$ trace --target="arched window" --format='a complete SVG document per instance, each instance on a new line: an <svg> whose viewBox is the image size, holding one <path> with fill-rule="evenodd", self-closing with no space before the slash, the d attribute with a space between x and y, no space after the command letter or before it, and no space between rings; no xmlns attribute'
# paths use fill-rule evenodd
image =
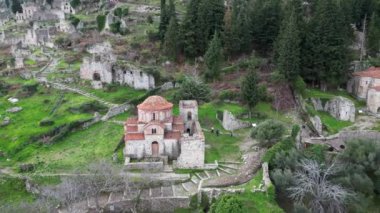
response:
<svg viewBox="0 0 380 213"><path fill-rule="evenodd" d="M100 81L101 79L100 74L98 73L94 73L93 76L93 80L96 81Z"/></svg>
<svg viewBox="0 0 380 213"><path fill-rule="evenodd" d="M152 120L156 120L156 115L157 114L153 113L153 117Z"/></svg>
<svg viewBox="0 0 380 213"><path fill-rule="evenodd" d="M155 128L153 129L152 130L152 134L156 134L157 132Z"/></svg>

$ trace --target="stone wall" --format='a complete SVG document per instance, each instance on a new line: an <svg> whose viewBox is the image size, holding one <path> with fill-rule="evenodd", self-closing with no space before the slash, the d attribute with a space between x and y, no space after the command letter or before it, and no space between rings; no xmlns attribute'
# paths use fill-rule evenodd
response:
<svg viewBox="0 0 380 213"><path fill-rule="evenodd" d="M380 91L379 91L375 89L370 89L368 92L367 104L368 110L372 113L379 113L380 111Z"/></svg>
<svg viewBox="0 0 380 213"><path fill-rule="evenodd" d="M181 153L177 160L176 166L179 168L198 168L202 169L204 167L205 153L205 142L199 138L189 138L187 139L185 138L180 141L181 147Z"/></svg>
<svg viewBox="0 0 380 213"><path fill-rule="evenodd" d="M228 130L229 131L233 131L239 129L245 128L250 126L251 124L248 122L242 121L236 118L235 117L232 113L226 110L224 110L223 117L222 125L224 129Z"/></svg>
<svg viewBox="0 0 380 213"><path fill-rule="evenodd" d="M124 103L126 104L119 105L114 107L112 107L108 110L107 114L102 117L103 122L104 121L109 119L126 111L129 110L130 106L128 103Z"/></svg>
<svg viewBox="0 0 380 213"><path fill-rule="evenodd" d="M143 162L127 163L124 168L127 170L134 170L151 171L163 171L164 169L164 165L163 161L158 161L160 162Z"/></svg>
<svg viewBox="0 0 380 213"><path fill-rule="evenodd" d="M324 107L324 110L334 117L339 120L348 121L354 122L355 120L356 110L355 105L352 101L347 98L346 98L339 96L328 101Z"/></svg>

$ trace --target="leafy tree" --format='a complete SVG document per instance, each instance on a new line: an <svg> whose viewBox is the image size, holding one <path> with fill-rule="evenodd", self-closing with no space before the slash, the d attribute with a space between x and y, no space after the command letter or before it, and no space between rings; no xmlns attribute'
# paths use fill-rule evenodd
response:
<svg viewBox="0 0 380 213"><path fill-rule="evenodd" d="M213 204L212 205L210 211L212 213L240 213L244 212L243 205L242 201L237 198L236 196L230 195L225 195L220 198Z"/></svg>
<svg viewBox="0 0 380 213"><path fill-rule="evenodd" d="M11 9L13 13L20 12L18 13L22 13L22 9L21 4L19 0L13 0L13 2L11 6Z"/></svg>
<svg viewBox="0 0 380 213"><path fill-rule="evenodd" d="M174 96L176 100L196 100L199 102L206 102L210 100L211 91L207 84L203 83L199 78L195 77L185 76L184 80L181 83L181 85L179 89Z"/></svg>
<svg viewBox="0 0 380 213"><path fill-rule="evenodd" d="M279 36L277 40L277 49L276 47L277 55L277 63L279 71L288 81L294 81L296 77L300 71L300 43L301 41L299 36L299 32L297 24L296 13L291 13L289 17L282 23L281 30Z"/></svg>
<svg viewBox="0 0 380 213"><path fill-rule="evenodd" d="M221 41L217 32L215 32L214 36L204 57L206 66L205 79L208 81L219 78L220 74L221 65L223 57L222 52L222 48Z"/></svg>
<svg viewBox="0 0 380 213"><path fill-rule="evenodd" d="M99 15L96 17L97 23L97 28L99 32L103 31L104 27L105 27L106 17L105 15Z"/></svg>
<svg viewBox="0 0 380 213"><path fill-rule="evenodd" d="M242 99L248 106L251 112L252 110L258 103L262 98L263 96L262 92L258 86L259 80L256 73L257 72L251 71L244 79L242 82L241 91Z"/></svg>
<svg viewBox="0 0 380 213"><path fill-rule="evenodd" d="M169 26L166 32L163 46L164 50L164 53L172 60L176 60L178 56L179 52L180 45L179 34L178 32L179 26L177 22L177 20L175 16L172 16Z"/></svg>
<svg viewBox="0 0 380 213"><path fill-rule="evenodd" d="M198 28L197 36L198 48L201 54L205 53L210 40L213 38L213 34L222 30L223 26L224 10L225 12L224 0L201 0L198 10L198 16L196 24Z"/></svg>
<svg viewBox="0 0 380 213"><path fill-rule="evenodd" d="M368 33L368 40L367 45L368 51L371 56L377 56L378 53L379 55L380 49L380 20L379 16L375 13L373 13L369 24Z"/></svg>
<svg viewBox="0 0 380 213"><path fill-rule="evenodd" d="M70 3L70 5L74 8L76 8L81 4L80 0L71 0Z"/></svg>
<svg viewBox="0 0 380 213"><path fill-rule="evenodd" d="M201 0L191 0L187 8L186 14L184 19L182 28L183 32L184 42L184 52L187 57L192 58L196 57L199 53L198 41L197 40L199 32L199 29L197 24L198 16L198 8Z"/></svg>
<svg viewBox="0 0 380 213"><path fill-rule="evenodd" d="M281 122L274 120L266 120L258 125L258 126L254 128L251 134L251 137L256 139L258 140L260 145L264 147L268 147L272 145L276 142L281 139L281 138L285 132L285 128L283 124Z"/></svg>

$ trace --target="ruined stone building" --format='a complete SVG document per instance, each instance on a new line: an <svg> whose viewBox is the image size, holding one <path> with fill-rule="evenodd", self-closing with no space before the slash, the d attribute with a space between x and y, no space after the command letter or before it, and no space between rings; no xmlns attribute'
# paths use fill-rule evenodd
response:
<svg viewBox="0 0 380 213"><path fill-rule="evenodd" d="M90 80L93 87L96 88L102 88L104 83L105 84L117 83L121 85L127 85L133 88L138 89L143 89L147 90L155 88L155 80L153 76L149 74L144 72L137 68L129 64L122 63L117 61L117 57L112 54L112 46L107 42L103 42L105 43L98 44L88 49L92 56L90 57L84 57L83 62L81 66L80 73L80 78L86 80Z"/></svg>
<svg viewBox="0 0 380 213"><path fill-rule="evenodd" d="M203 168L205 155L205 138L198 120L198 106L196 101L180 101L179 105L180 109L180 116L173 116L173 104L169 102L162 97L158 96L152 96L147 98L144 102L137 106L138 112L138 117L129 118L125 123L124 127L125 131L125 145L124 154L126 158L126 164L130 163L130 159L146 160L149 161L160 160L164 161L173 160L177 168Z"/></svg>
<svg viewBox="0 0 380 213"><path fill-rule="evenodd" d="M40 7L36 3L30 2L26 2L21 5L23 11L22 12L22 13L17 12L16 15L16 19L18 22L22 22L26 20L32 20L33 15L37 12L40 11Z"/></svg>
<svg viewBox="0 0 380 213"><path fill-rule="evenodd" d="M347 88L348 92L354 94L358 98L366 101L368 110L373 113L380 113L380 67L371 67L366 70L359 72L355 72L352 79L348 83Z"/></svg>

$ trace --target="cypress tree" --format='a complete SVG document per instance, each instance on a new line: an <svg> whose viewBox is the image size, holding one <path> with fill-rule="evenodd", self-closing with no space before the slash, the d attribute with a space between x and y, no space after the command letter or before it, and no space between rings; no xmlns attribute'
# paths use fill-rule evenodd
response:
<svg viewBox="0 0 380 213"><path fill-rule="evenodd" d="M166 4L166 0L161 0L161 5L160 20L159 29L159 33L158 33L161 40L162 41L163 41L166 31L168 23L169 25L170 18L168 12L167 6Z"/></svg>
<svg viewBox="0 0 380 213"><path fill-rule="evenodd" d="M10 8L10 4L9 0L5 0L6 7L9 8Z"/></svg>
<svg viewBox="0 0 380 213"><path fill-rule="evenodd" d="M368 29L368 32L367 47L369 55L376 57L379 53L380 51L380 19L376 13L374 12L371 17Z"/></svg>
<svg viewBox="0 0 380 213"><path fill-rule="evenodd" d="M223 26L224 10L225 12L224 0L201 0L201 3L199 5L197 22L197 26L199 30L197 34L198 35L197 42L198 40L199 50L202 55L207 49L207 46L212 37L215 32L219 32L222 30Z"/></svg>
<svg viewBox="0 0 380 213"><path fill-rule="evenodd" d="M175 16L172 16L167 31L166 30L164 45L163 43L164 53L172 60L176 60L178 56L179 52L179 46L180 48L179 41L179 36L178 32L179 26L177 20Z"/></svg>
<svg viewBox="0 0 380 213"><path fill-rule="evenodd" d="M187 8L186 14L183 23L182 32L183 30L184 44L184 52L187 57L192 58L198 56L199 50L198 44L197 37L199 30L197 26L197 17L200 0L191 0Z"/></svg>
<svg viewBox="0 0 380 213"><path fill-rule="evenodd" d="M223 58L221 41L217 32L216 31L210 43L209 47L204 57L205 59L206 68L205 77L206 81L214 80L215 79L219 78L222 60Z"/></svg>
<svg viewBox="0 0 380 213"><path fill-rule="evenodd" d="M247 104L250 111L251 112L261 99L262 95L261 91L258 85L259 81L259 80L255 71L250 71L248 75L246 76L242 82L241 88L241 92L242 100Z"/></svg>
<svg viewBox="0 0 380 213"><path fill-rule="evenodd" d="M300 73L300 41L299 32L297 24L297 21L295 13L292 13L287 19L283 21L281 28L280 34L277 40L276 49L277 60L276 60L278 67L279 72L284 76L286 80L290 81L294 81L296 76Z"/></svg>
<svg viewBox="0 0 380 213"><path fill-rule="evenodd" d="M12 12L15 14L17 12L22 13L22 9L21 4L19 0L13 0L13 2L11 8Z"/></svg>

